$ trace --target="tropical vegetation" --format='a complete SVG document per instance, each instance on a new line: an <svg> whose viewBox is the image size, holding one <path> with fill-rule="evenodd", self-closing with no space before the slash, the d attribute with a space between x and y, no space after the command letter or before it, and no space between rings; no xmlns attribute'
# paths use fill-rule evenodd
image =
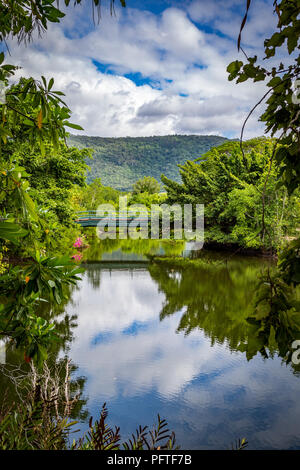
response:
<svg viewBox="0 0 300 470"><path fill-rule="evenodd" d="M295 237L300 226L300 214L299 191L289 196L285 187L277 185L281 166L270 165L270 159L275 143L273 139L257 138L244 142L242 151L238 142L228 142L210 150L201 158L196 161L188 161L183 165L179 165L182 183L178 183L167 178L163 174L162 179L167 191L167 201L171 204L205 204L205 243L214 242L220 245L234 245L245 248L260 248L277 250L284 246L289 239Z"/></svg>
<svg viewBox="0 0 300 470"><path fill-rule="evenodd" d="M79 397L70 398L68 362L65 379L61 384L57 371L52 377L46 362L51 345L62 342L70 335L69 331L62 332L56 322L51 323L43 317L43 303L49 304L50 309L61 306L67 298L70 286L75 285L82 270L76 266L69 255L62 257L58 255L82 247L82 240L74 222L75 212L78 204L84 204L84 199L93 204L89 197L96 192L95 204L108 199L116 200L116 191L102 188L101 181L96 181L84 196L85 180L89 150L70 148L66 145L66 127L81 130L80 126L69 122L70 111L62 99L63 93L53 90L54 80L42 77L40 81L22 78L11 86L9 80L18 68L4 62L5 57L3 51L0 55L0 80L6 85L5 100L0 103L1 120L0 171L0 336L18 348L23 348L25 363L30 363L32 374L24 379L28 392L22 390L22 399L18 406L2 403L0 418L0 449L104 449L121 449L119 428L113 429L106 424L107 411L104 404L99 420L92 423L86 436L69 446L70 413ZM1 4L0 40L4 41L9 36L17 37L19 41L30 40L34 30L45 31L48 22L58 22L64 15L54 4L53 0L45 2L12 2L8 0ZM153 432L141 426L128 442L124 442L122 449L155 449L159 447L173 448L176 437L166 429L166 422L158 416L158 426ZM13 381L17 387L18 377L13 373ZM92 6L99 7L99 2L95 1ZM61 392L63 386L65 402Z"/></svg>
<svg viewBox="0 0 300 470"><path fill-rule="evenodd" d="M241 279L235 265L229 274L227 265L216 260L208 261L205 256L194 260L183 260L176 257L182 246L165 243L167 257L155 257L151 240L145 249L135 244L135 253L138 249L151 260L149 271L166 297L161 320L188 305L177 329L187 334L200 327L209 332L212 341L228 341L232 350L245 352L249 360L259 351L266 358L275 351L288 363L293 339L299 335L300 238L299 165L299 89L293 82L299 75L300 59L297 55L300 26L298 0L274 1L278 22L277 31L265 41L265 64L285 46L293 63L268 69L257 64L257 57L246 57L246 63L237 60L228 65L229 81L267 81L268 91L261 99L268 98L266 109L261 117L271 137L243 141L243 125L240 143L216 136L175 136L114 139L68 135L67 128L82 131L81 127L71 122L71 113L60 91L55 90L53 79L15 78L17 67L7 63L4 52L0 52L0 81L6 86L5 99L0 105L0 338L23 351L25 364L30 364L32 373L25 381L39 379L12 413L9 408L0 412L0 449L121 449L120 432L106 425L107 411L104 404L99 420L91 419L88 434L69 446L70 409L77 401L68 395L68 371L64 383L67 393L61 402L61 384L52 380L46 364L50 349L70 336L71 321L64 327L44 317L45 308L52 316L63 307L83 271L76 263L85 257L78 252L87 246L89 259L97 258L107 248L104 244L91 247L95 232L88 231L85 238L74 221L78 210L96 210L100 204L108 203L117 208L121 189L128 192L129 204L145 204L148 210L152 204L205 204L206 242L233 246L237 249L258 249L274 254L278 260L276 268L266 270L257 285L257 271L249 270L249 278ZM64 15L54 0L17 2L6 0L0 5L0 41L14 36L19 42L31 40L34 31L43 32L49 22L59 22ZM158 418L158 428L153 431L140 427L130 440L121 446L125 449L143 449L174 448L175 436L167 431L165 421ZM224 302L232 302L222 283L222 278L229 275L236 288L236 308L232 312L230 332L219 331L216 314L224 315ZM205 281L212 277L220 290L217 302L213 303L205 290ZM239 298L239 282L257 286L256 298ZM238 48L242 50L242 34L251 4L249 0L238 40ZM112 245L131 252L133 243L117 241ZM190 297L189 286L196 278L198 291ZM100 8L100 1L93 0L93 8ZM167 193L160 193L160 180ZM57 393L51 396L50 384Z"/></svg>

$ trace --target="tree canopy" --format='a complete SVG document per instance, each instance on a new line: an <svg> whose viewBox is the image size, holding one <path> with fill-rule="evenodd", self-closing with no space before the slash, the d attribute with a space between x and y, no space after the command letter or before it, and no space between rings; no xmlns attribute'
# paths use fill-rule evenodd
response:
<svg viewBox="0 0 300 470"><path fill-rule="evenodd" d="M277 186L284 185L290 195L296 191L300 184L300 113L299 109L300 99L299 75L300 71L300 57L299 53L300 43L300 0L275 0L273 4L275 13L278 19L276 29L270 38L266 38L264 42L264 56L260 60L263 65L259 63L257 55L249 57L242 48L242 33L247 21L248 12L251 7L251 0L247 0L247 9L242 23L238 40L238 49L244 53L247 62L237 60L228 65L229 80L234 80L238 83L250 80L254 82L265 81L269 89L253 107L244 123L241 133L241 143L243 136L243 131L249 117L255 108L266 99L266 109L259 118L266 124L266 132L270 132L272 136L276 136L277 143L270 157L270 163L274 163L280 171L278 175L278 182ZM294 273L285 277L286 281L298 278L300 283L300 265L299 260L300 238L292 243L283 256L285 260L283 264L286 273ZM279 65L274 66L274 59L278 58ZM268 68L266 64L271 62L272 66ZM289 57L283 61L282 57Z"/></svg>
<svg viewBox="0 0 300 470"><path fill-rule="evenodd" d="M148 176L145 176L145 177L138 180L136 182L133 186L133 194L137 194L146 192L150 194L160 193L160 185L156 179L152 177Z"/></svg>
<svg viewBox="0 0 300 470"><path fill-rule="evenodd" d="M0 336L13 340L16 345L23 348L25 360L29 361L34 357L40 365L47 356L48 346L59 334L54 325L37 314L43 301L60 305L65 295L65 287L76 282L81 271L69 258L53 257L53 251L58 255L63 245L66 254L66 246L72 246L71 241L77 230L73 223L74 208L70 196L74 188L85 186L86 159L90 151L66 148L65 139L67 135L66 128L81 129L78 125L69 122L71 111L62 99L63 93L54 89L54 80L23 78L11 85L9 81L15 74L17 67L5 62L5 53L0 53L0 80L5 86L5 94L1 93L0 110L1 115L0 134L0 254L1 289L0 306ZM0 4L0 40L5 42L9 38L17 38L19 42L31 40L36 29L40 34L46 30L49 22L59 22L64 15L53 0L23 0L19 2L7 0ZM9 265L4 261L7 255L15 257L15 261ZM100 0L94 0L93 5L100 8ZM109 3L113 9L113 0ZM69 6L69 0L64 3Z"/></svg>
<svg viewBox="0 0 300 470"><path fill-rule="evenodd" d="M238 142L228 142L207 152L199 161L189 161L179 167L183 183L177 183L162 175L162 180L165 185L170 203L193 204L205 203L205 240L225 244L233 243L246 248L278 248L283 242L287 235L293 236L300 221L300 208L298 199L294 197L288 198L286 189L282 187L277 188L277 181L280 170L273 165L270 171L269 162L275 143L273 139L257 138L244 142L244 155ZM264 185L268 175L268 185Z"/></svg>

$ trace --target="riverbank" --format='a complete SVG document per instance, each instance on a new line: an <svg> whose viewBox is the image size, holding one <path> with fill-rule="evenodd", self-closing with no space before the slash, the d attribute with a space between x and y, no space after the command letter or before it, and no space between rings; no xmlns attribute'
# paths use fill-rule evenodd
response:
<svg viewBox="0 0 300 470"><path fill-rule="evenodd" d="M237 244L229 243L226 244L222 243L218 243L213 241L209 241L204 243L203 249L210 251L215 251L226 252L230 255L238 254L244 256L254 256L272 258L277 259L278 255L277 251L273 248L268 249L264 247L256 248L246 248L241 246Z"/></svg>

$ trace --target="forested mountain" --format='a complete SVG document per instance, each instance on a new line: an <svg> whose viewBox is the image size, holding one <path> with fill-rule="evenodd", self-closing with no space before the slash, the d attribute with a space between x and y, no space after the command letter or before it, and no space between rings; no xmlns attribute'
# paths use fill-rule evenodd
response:
<svg viewBox="0 0 300 470"><path fill-rule="evenodd" d="M91 170L88 174L88 181L92 181L95 177L100 177L103 184L121 190L130 190L135 182L143 176L152 176L159 181L162 173L169 178L176 181L180 181L180 175L177 165L198 158L210 149L223 143L227 138L218 136L181 135L144 137L108 138L72 135L68 139L68 144L80 148L86 147L94 149L93 160L88 161Z"/></svg>

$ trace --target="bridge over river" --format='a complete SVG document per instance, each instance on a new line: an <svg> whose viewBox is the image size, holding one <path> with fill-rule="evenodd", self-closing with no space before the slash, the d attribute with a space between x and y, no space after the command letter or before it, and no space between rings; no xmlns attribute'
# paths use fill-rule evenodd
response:
<svg viewBox="0 0 300 470"><path fill-rule="evenodd" d="M106 225L112 226L123 227L127 227L130 223L130 222L134 221L142 227L148 227L148 213L145 211L137 212L116 212L115 214L105 215L101 215L98 211L94 210L90 210L88 211L83 211L77 212L77 218L75 219L75 223L79 224L83 227L94 227L98 226L99 222L105 221Z"/></svg>

